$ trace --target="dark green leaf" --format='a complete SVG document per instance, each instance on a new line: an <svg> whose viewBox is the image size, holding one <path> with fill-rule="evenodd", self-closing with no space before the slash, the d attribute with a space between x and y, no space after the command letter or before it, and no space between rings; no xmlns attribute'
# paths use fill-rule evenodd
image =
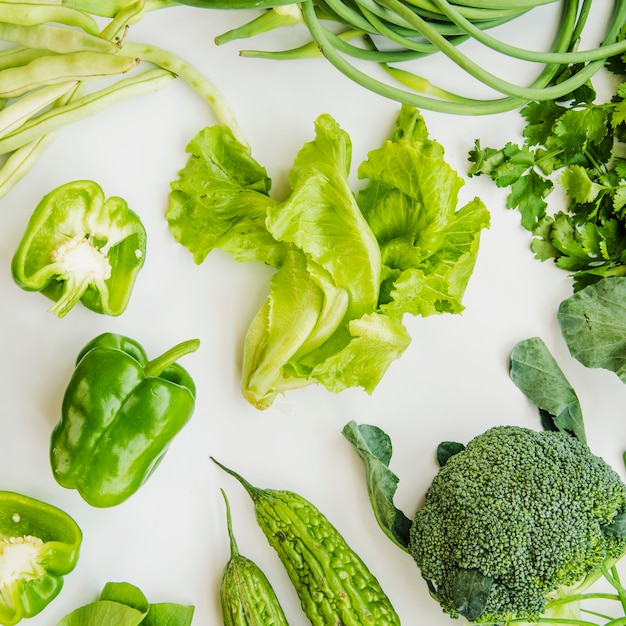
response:
<svg viewBox="0 0 626 626"><path fill-rule="evenodd" d="M443 467L451 457L460 452L465 448L464 444L456 442L446 441L445 442L441 442L437 448L436 459L437 457L437 462L440 467Z"/></svg>
<svg viewBox="0 0 626 626"><path fill-rule="evenodd" d="M522 109L521 113L526 120L527 124L523 132L527 145L544 145L551 134L554 122L567 110L553 101L543 101L541 102L531 102Z"/></svg>
<svg viewBox="0 0 626 626"><path fill-rule="evenodd" d="M588 106L583 108L567 110L555 123L554 130L559 146L567 153L578 154L585 150L591 144L600 144L606 136L608 131L608 113L604 108L595 106Z"/></svg>
<svg viewBox="0 0 626 626"><path fill-rule="evenodd" d="M576 394L544 342L538 337L521 341L512 349L510 360L510 377L517 386L538 409L543 412L542 419L544 423L548 416L557 429L575 436L582 441L586 441L582 410Z"/></svg>
<svg viewBox="0 0 626 626"><path fill-rule="evenodd" d="M615 516L610 524L603 527L604 532L609 535L622 538L626 537L626 512L622 512Z"/></svg>
<svg viewBox="0 0 626 626"><path fill-rule="evenodd" d="M452 599L456 610L468 620L473 621L480 617L484 610L489 598L493 582L493 578L485 575L475 569L461 569L458 573L454 582L452 593Z"/></svg>
<svg viewBox="0 0 626 626"><path fill-rule="evenodd" d="M545 198L553 190L553 183L548 179L541 176L534 170L530 170L529 173L518 179L511 187L511 192L507 199L506 206L510 209L519 208L522 218L522 226L532 232L540 221L545 216L547 204Z"/></svg>
<svg viewBox="0 0 626 626"><path fill-rule="evenodd" d="M563 336L573 357L587 367L608 369L618 375L622 381L626 383L626 277L606 277L582 289L561 303L558 310L557 317Z"/></svg>
<svg viewBox="0 0 626 626"><path fill-rule="evenodd" d="M388 468L392 453L392 446L391 441L387 434L378 427L371 425L358 425L355 421L351 421L344 426L342 433L346 439L350 442L365 465L369 497L377 520L384 533L397 545L404 550L408 549L411 520L392 504L399 480Z"/></svg>

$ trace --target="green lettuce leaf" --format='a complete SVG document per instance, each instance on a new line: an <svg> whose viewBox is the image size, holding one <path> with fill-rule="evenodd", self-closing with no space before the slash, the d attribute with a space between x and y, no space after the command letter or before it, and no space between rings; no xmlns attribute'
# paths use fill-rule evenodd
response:
<svg viewBox="0 0 626 626"><path fill-rule="evenodd" d="M359 194L359 205L379 243L385 271L385 281L381 287L380 308L387 313L400 316L405 313L424 316L442 312L459 313L464 309L461 301L475 264L481 230L489 226L489 213L480 199L475 198L458 211L458 194L465 181L444 160L444 149L439 143L428 138L422 119L400 115L392 140L386 141L382 147L369 153L368 159L359 167L359 178L370 180L368 184Z"/></svg>
<svg viewBox="0 0 626 626"><path fill-rule="evenodd" d="M283 392L317 382L335 393L356 386L371 394L393 361L399 358L411 341L402 319L405 313L416 315L462 311L461 299L474 266L481 230L489 225L489 215L479 198L457 210L458 192L464 181L445 163L442 146L429 139L424 121L417 110L403 105L389 141L369 155L358 176L370 178L368 188L356 197L349 184L352 153L351 139L330 115L322 114L315 122L315 138L300 149L289 173L290 194L282 201L272 200L266 173L228 131L220 128L204 129L189 143L190 160L173 184L167 218L174 237L200 262L215 248L231 253L237 260L258 260L277 268L270 281L268 296L250 324L243 347L242 394L255 408L266 409Z"/></svg>
<svg viewBox="0 0 626 626"><path fill-rule="evenodd" d="M322 115L315 121L316 137L301 149L289 174L292 193L286 202L272 206L268 211L267 228L277 240L292 243L331 274L336 285L350 293L349 313L352 317L373 311L377 304L381 270L381 255L378 243L363 216L348 182L351 159L351 140L329 115Z"/></svg>
<svg viewBox="0 0 626 626"><path fill-rule="evenodd" d="M217 126L202 129L188 144L187 149L191 156L176 181L172 182L168 209L166 215L170 230L176 239L192 253L196 263L201 263L211 250L218 248L230 253L238 261L258 260L273 266L279 265L283 252L283 246L268 233L265 223L268 208L276 203L268 195L271 184L266 172L250 155L247 149L239 143L228 128Z"/></svg>

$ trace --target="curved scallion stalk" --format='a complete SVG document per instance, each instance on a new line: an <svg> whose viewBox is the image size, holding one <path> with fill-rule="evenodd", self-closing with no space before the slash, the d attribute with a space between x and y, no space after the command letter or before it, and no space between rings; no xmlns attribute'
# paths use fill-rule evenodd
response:
<svg viewBox="0 0 626 626"><path fill-rule="evenodd" d="M530 100L543 100L561 97L585 83L601 68L608 54L590 62L566 80L556 84L551 84L563 66L548 60L537 78L528 86L519 86L503 80L486 71L463 54L450 42L404 4L395 0L377 0L388 8L396 10L422 30L424 34L432 39L443 53L478 80L503 94L503 98L485 99L462 98L463 102L454 102L426 96L385 83L357 68L347 60L333 44L332 35L316 16L312 0L306 0L302 5L305 21L313 38L320 47L324 55L337 69L362 86L380 95L421 108L447 113L481 115L501 112L518 108ZM560 54L570 51L574 44L573 37L578 35L586 16L586 11L578 13L578 2L571 1L566 4L557 38L550 54ZM621 26L626 19L626 3L617 1L614 14L602 45L607 47L616 40Z"/></svg>
<svg viewBox="0 0 626 626"><path fill-rule="evenodd" d="M492 49L508 56L522 60L540 63L553 63L562 64L583 63L591 61L604 60L608 57L623 54L626 50L626 41L622 41L611 43L587 50L556 52L544 52L525 49L510 45L495 38L475 26L461 15L447 0L432 0L440 7L447 17L479 42ZM573 43L578 39L580 28L572 32L571 39ZM585 2L588 12L591 2ZM614 20L620 20L619 16L615 16ZM585 12L585 19L589 13Z"/></svg>

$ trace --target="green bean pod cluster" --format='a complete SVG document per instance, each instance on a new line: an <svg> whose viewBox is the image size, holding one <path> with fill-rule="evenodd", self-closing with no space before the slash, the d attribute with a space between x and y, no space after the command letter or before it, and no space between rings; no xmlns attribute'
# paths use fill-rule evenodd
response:
<svg viewBox="0 0 626 626"><path fill-rule="evenodd" d="M143 16L146 10L168 6L170 2L155 0L116 0L112 2L95 2L91 0L0 0L0 149L0 197L4 196L29 170L62 127L96 113L116 102L138 95L157 91L179 76L208 102L220 122L228 126L243 141L233 115L215 86L191 65L173 53L149 45L130 42L127 37L128 29ZM102 27L94 16L111 18Z"/></svg>
<svg viewBox="0 0 626 626"><path fill-rule="evenodd" d="M312 39L299 48L278 51L242 50L241 56L283 59L323 56L348 78L378 94L418 108L465 115L493 114L518 108L530 101L556 99L565 96L587 82L611 56L626 52L623 30L626 19L626 0L614 0L602 40L596 47L577 50L592 10L592 0L563 0L554 27L554 37L550 50L532 50L510 44L494 36L492 29L517 19L531 10L557 0L305 0L297 3L301 21L308 29ZM441 87L416 73L420 59L436 53L444 55L470 77L469 84L486 86L488 93L495 92L495 96L476 97ZM527 62L537 69L531 84L520 84L497 75L473 59L461 44L469 40L477 42L497 59L514 59ZM252 21L216 37L219 44L294 23L294 13L277 3ZM368 62L385 71L381 74L392 80L385 80ZM230 8L237 8L239 1L233 0ZM211 1L200 4L211 8Z"/></svg>
<svg viewBox="0 0 626 626"><path fill-rule="evenodd" d="M299 597L303 611L314 626L325 626L337 624L344 626L400 626L400 620L391 603L377 580L359 556L352 550L338 531L314 505L298 494L283 490L260 489L253 486L241 476L213 459L221 468L239 481L253 500L256 519L271 546L275 549Z"/></svg>

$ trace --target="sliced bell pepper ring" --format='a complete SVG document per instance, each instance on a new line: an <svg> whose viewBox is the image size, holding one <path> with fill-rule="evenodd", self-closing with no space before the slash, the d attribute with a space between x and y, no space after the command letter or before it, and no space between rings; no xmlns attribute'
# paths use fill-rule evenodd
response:
<svg viewBox="0 0 626 626"><path fill-rule="evenodd" d="M54 506L24 495L8 491L0 491L0 625L11 626L18 623L21 619L33 617L42 611L61 591L64 576L72 571L77 563L83 535L78 525L68 514Z"/></svg>
<svg viewBox="0 0 626 626"><path fill-rule="evenodd" d="M105 199L102 188L94 181L80 180L64 184L44 196L31 216L22 239L12 261L12 277L23 290L40 292L56 303L49 310L59 317L66 315L77 302L98 313L117 316L126 309L138 273L144 263L146 248L146 233L140 218L128 206L124 199L113 196Z"/></svg>
<svg viewBox="0 0 626 626"><path fill-rule="evenodd" d="M164 456L171 442L191 417L195 406L195 385L190 375L175 360L199 348L199 340L195 339L180 343L150 362L142 346L131 338L112 333L103 333L88 343L79 353L74 371L64 396L60 420L52 432L50 446L50 460L54 477L62 487L77 489L85 501L95 507L110 507L125 501L143 485Z"/></svg>

